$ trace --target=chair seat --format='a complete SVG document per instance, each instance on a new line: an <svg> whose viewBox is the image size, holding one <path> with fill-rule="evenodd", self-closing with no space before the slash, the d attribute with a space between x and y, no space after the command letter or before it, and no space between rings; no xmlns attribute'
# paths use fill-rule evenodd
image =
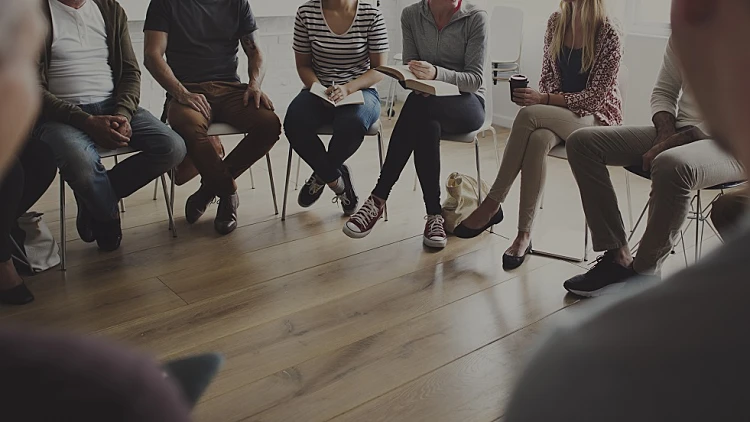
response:
<svg viewBox="0 0 750 422"><path fill-rule="evenodd" d="M701 190L725 190L735 188L743 185L747 183L747 181L733 181L731 182L724 183L714 186L708 187ZM643 170L642 166L629 166L624 169L633 174L646 179L651 180L651 172Z"/></svg>
<svg viewBox="0 0 750 422"><path fill-rule="evenodd" d="M209 127L207 133L210 136L233 135L243 135L246 133L238 129L233 126L226 123L212 123Z"/></svg>
<svg viewBox="0 0 750 422"><path fill-rule="evenodd" d="M114 150L107 150L97 146L97 150L101 158L108 158L126 154L134 153L138 151L133 148L128 146L128 147L119 148Z"/></svg>
<svg viewBox="0 0 750 422"><path fill-rule="evenodd" d="M472 143L475 141L479 134L490 129L492 125L491 122L488 122L479 129L469 133L459 134L441 133L441 140L455 142L468 143Z"/></svg>
<svg viewBox="0 0 750 422"><path fill-rule="evenodd" d="M564 142L563 142L552 148L552 149L548 155L557 158L565 160L569 159L568 158L566 147Z"/></svg>
<svg viewBox="0 0 750 422"><path fill-rule="evenodd" d="M366 136L376 136L380 133L381 129L381 123L379 119L372 125L366 134ZM333 136L333 129L332 125L324 125L318 129L317 134L322 135Z"/></svg>

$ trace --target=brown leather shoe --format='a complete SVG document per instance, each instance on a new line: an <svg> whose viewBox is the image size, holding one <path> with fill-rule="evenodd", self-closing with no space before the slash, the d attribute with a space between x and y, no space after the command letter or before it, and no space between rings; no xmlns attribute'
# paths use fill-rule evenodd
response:
<svg viewBox="0 0 750 422"><path fill-rule="evenodd" d="M207 208L215 198L215 195L211 192L203 184L199 189L187 199L185 206L185 213L186 219L189 224L195 223L205 212Z"/></svg>
<svg viewBox="0 0 750 422"><path fill-rule="evenodd" d="M239 197L236 192L230 196L220 197L217 213L214 223L214 229L220 234L225 235L234 231L237 227L237 210L239 206Z"/></svg>

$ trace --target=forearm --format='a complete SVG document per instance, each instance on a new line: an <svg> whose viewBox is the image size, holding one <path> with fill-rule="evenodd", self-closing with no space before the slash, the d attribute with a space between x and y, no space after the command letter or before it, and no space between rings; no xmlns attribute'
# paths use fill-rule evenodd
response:
<svg viewBox="0 0 750 422"><path fill-rule="evenodd" d="M258 49L256 49L253 54L248 54L248 67L249 85L251 86L260 87L262 83L265 74L264 63L262 55Z"/></svg>
<svg viewBox="0 0 750 422"><path fill-rule="evenodd" d="M347 84L351 93L352 92L370 88L382 81L384 76L381 72L371 69L356 79L349 82Z"/></svg>
<svg viewBox="0 0 750 422"><path fill-rule="evenodd" d="M177 79L172 70L166 62L163 57L156 57L146 55L144 62L145 66L154 78L166 91L171 97L178 98L188 93L189 92L179 80Z"/></svg>
<svg viewBox="0 0 750 422"><path fill-rule="evenodd" d="M314 83L320 83L319 79L311 67L307 66L298 66L297 69L298 74L303 84L307 89L311 88Z"/></svg>
<svg viewBox="0 0 750 422"><path fill-rule="evenodd" d="M672 113L665 111L660 111L653 115L652 121L657 131L658 136L663 139L672 135L676 132L676 117Z"/></svg>

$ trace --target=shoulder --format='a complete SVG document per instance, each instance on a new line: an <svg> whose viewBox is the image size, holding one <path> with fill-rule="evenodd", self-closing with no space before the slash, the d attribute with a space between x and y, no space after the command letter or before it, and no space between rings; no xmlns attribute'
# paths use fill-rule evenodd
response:
<svg viewBox="0 0 750 422"><path fill-rule="evenodd" d="M555 11L555 12L551 14L547 22L547 26L548 30L555 29L559 24L562 18L562 15L560 11Z"/></svg>
<svg viewBox="0 0 750 422"><path fill-rule="evenodd" d="M123 7L115 0L95 0L94 3L98 5L101 10L106 11L113 11L116 13L126 13ZM151 0L153 1L166 2L166 0Z"/></svg>
<svg viewBox="0 0 750 422"><path fill-rule="evenodd" d="M609 17L607 17L601 27L599 31L599 36L600 40L620 43L622 34L622 29L619 21Z"/></svg>
<svg viewBox="0 0 750 422"><path fill-rule="evenodd" d="M309 0L298 7L297 14L299 17L303 18L311 16L317 16L321 14L320 7L320 0Z"/></svg>
<svg viewBox="0 0 750 422"><path fill-rule="evenodd" d="M401 15L402 20L413 20L417 18L420 14L423 7L422 1L420 1L404 8Z"/></svg>
<svg viewBox="0 0 750 422"><path fill-rule="evenodd" d="M359 2L359 7L356 19L359 20L369 21L371 22L376 20L382 17L382 11L374 5L370 3L364 2Z"/></svg>

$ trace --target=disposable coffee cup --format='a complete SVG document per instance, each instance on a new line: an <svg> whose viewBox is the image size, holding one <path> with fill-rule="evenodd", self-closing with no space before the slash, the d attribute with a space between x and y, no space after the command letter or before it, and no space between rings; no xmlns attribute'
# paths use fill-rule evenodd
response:
<svg viewBox="0 0 750 422"><path fill-rule="evenodd" d="M509 80L510 84L510 89L511 99L513 98L513 94L515 89L528 88L529 82L528 77L519 74L511 76Z"/></svg>

